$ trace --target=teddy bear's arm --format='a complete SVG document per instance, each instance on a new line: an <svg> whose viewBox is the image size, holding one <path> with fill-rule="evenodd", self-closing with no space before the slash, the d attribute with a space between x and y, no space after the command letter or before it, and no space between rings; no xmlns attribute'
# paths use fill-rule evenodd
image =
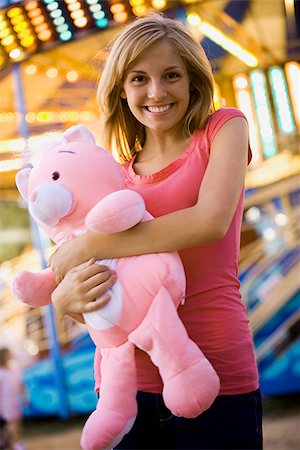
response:
<svg viewBox="0 0 300 450"><path fill-rule="evenodd" d="M51 302L51 295L53 291L57 286L54 274L50 267L39 272L35 273L25 270L19 271L16 275L13 282L13 291L16 298L25 303L29 306L36 307L47 305Z"/></svg>
<svg viewBox="0 0 300 450"><path fill-rule="evenodd" d="M108 195L94 206L88 214L85 221L87 227L90 231L101 232L118 232L126 230L132 227L143 220L146 212L145 204L143 199L137 192L126 189L122 189L122 190L114 192Z"/></svg>

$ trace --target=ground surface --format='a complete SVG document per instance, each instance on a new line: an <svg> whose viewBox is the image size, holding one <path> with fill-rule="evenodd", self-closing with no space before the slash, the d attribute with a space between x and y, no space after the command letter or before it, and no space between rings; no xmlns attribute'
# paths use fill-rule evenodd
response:
<svg viewBox="0 0 300 450"><path fill-rule="evenodd" d="M264 400L264 407L265 413L264 420L264 450L300 450L300 395L296 396ZM56 419L48 420L34 420L26 421L24 425L24 440L28 446L28 450L80 450L79 440L82 426L84 422L84 418L75 418L66 422L62 422Z"/></svg>

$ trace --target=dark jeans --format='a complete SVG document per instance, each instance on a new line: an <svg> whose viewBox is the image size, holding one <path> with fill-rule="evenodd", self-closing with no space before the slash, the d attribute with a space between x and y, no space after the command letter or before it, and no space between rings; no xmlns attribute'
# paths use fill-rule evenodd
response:
<svg viewBox="0 0 300 450"><path fill-rule="evenodd" d="M257 450L262 450L262 405L260 391L245 394L218 396L211 408L194 419L176 418L165 406L161 395L142 392L138 392L138 414L134 426L115 449L155 449L160 450L164 449L181 450L189 449L198 450L221 450L225 449L232 450L237 449L242 450L246 449Z"/></svg>

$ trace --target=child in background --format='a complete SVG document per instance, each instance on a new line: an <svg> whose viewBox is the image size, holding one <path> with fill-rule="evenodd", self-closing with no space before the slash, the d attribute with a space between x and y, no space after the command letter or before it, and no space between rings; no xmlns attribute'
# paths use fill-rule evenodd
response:
<svg viewBox="0 0 300 450"><path fill-rule="evenodd" d="M25 446L21 441L22 416L21 403L21 395L24 391L23 384L21 378L21 374L19 370L11 367L12 354L8 347L0 348L0 416L4 421L4 429L10 446L12 450L26 450Z"/></svg>
<svg viewBox="0 0 300 450"><path fill-rule="evenodd" d="M117 150L126 178L126 187L138 191L144 198L147 210L156 218L121 233L101 234L89 232L62 244L49 260L59 284L52 296L54 307L61 312L82 320L81 313L98 309L111 298L108 291L115 281L115 276L106 266L94 264L93 258L100 259L178 250L184 264L187 281L187 292L185 304L180 306L179 314L192 340L198 344L219 375L221 382L220 394L210 408L195 419L175 418L163 403L162 384L158 371L144 351L136 350L138 385L138 416L133 427L116 448L121 449L247 449L262 450L262 411L257 369L248 321L239 290L238 269L239 252L244 193L243 188L246 169L251 157L248 141L248 126L243 113L235 108L223 108L214 112L213 103L213 78L210 65L200 44L181 23L158 14L152 14L136 20L123 29L109 50L109 55L101 77L98 92L101 115L104 125L104 146L110 150ZM145 344L141 335L135 346L142 349Z"/></svg>

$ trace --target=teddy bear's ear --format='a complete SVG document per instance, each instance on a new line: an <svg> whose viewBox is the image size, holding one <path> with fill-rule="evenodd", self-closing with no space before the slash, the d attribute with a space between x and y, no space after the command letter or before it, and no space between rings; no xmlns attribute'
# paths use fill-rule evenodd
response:
<svg viewBox="0 0 300 450"><path fill-rule="evenodd" d="M64 132L63 134L63 138L68 142L72 141L87 142L94 144L95 144L95 139L93 135L89 129L83 125L79 124L71 127Z"/></svg>
<svg viewBox="0 0 300 450"><path fill-rule="evenodd" d="M26 200L28 199L27 190L29 177L32 169L31 167L27 167L22 169L16 174L16 182L17 188L23 198Z"/></svg>

